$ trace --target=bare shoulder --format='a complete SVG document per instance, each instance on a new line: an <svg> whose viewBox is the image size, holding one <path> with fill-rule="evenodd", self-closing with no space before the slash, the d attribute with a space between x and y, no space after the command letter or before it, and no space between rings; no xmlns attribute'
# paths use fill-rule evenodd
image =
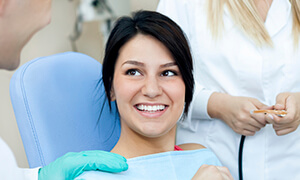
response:
<svg viewBox="0 0 300 180"><path fill-rule="evenodd" d="M182 144L178 146L184 150L194 150L206 148L206 147L200 144L192 143L188 143L186 144Z"/></svg>

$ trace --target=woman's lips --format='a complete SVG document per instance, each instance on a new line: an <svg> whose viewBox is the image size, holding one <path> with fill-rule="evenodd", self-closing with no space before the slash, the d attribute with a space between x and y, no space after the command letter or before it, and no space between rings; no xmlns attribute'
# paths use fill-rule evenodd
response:
<svg viewBox="0 0 300 180"><path fill-rule="evenodd" d="M161 116L166 110L167 110L168 106L163 104L157 104L153 105L145 104L138 104L134 106L136 107L135 108L138 112L140 114L145 117L153 118Z"/></svg>

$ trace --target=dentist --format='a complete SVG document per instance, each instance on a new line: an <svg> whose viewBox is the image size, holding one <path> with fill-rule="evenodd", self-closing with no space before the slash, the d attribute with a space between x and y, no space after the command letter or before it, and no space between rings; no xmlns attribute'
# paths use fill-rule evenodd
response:
<svg viewBox="0 0 300 180"><path fill-rule="evenodd" d="M0 69L13 70L17 68L20 62L20 54L22 49L35 33L50 23L51 17L51 0L0 0ZM125 159L122 156L107 152L101 151L88 151L76 153L69 153L57 159L57 160L42 168L26 169L18 168L12 152L2 139L0 137L0 180L19 180L30 179L34 180L38 179L41 180L54 179L58 180L65 179L73 179L81 174L84 170L97 170L109 172L118 172L127 170L128 166Z"/></svg>

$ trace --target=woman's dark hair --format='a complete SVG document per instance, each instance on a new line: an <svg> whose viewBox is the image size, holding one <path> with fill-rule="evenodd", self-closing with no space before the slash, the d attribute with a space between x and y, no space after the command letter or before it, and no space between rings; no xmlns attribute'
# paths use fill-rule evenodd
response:
<svg viewBox="0 0 300 180"><path fill-rule="evenodd" d="M192 100L194 87L193 68L193 64L189 46L184 34L180 27L176 23L166 16L154 11L139 11L134 13L132 18L130 17L122 17L118 19L114 27L111 32L106 45L105 54L103 62L103 69L102 73L103 77L103 81L107 97L110 104L111 98L110 94L114 75L114 71L116 62L119 55L119 51L127 42L138 34L150 35L158 40L169 50L178 66L185 84L185 105L184 114L186 115L188 111L189 106Z"/></svg>

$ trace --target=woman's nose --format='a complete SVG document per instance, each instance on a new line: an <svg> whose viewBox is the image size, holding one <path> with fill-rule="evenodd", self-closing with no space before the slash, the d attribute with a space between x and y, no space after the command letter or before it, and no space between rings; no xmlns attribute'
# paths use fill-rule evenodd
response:
<svg viewBox="0 0 300 180"><path fill-rule="evenodd" d="M144 95L150 98L154 98L162 94L162 88L161 88L159 80L158 81L157 77L147 77L144 82L144 84L142 90L143 95Z"/></svg>

